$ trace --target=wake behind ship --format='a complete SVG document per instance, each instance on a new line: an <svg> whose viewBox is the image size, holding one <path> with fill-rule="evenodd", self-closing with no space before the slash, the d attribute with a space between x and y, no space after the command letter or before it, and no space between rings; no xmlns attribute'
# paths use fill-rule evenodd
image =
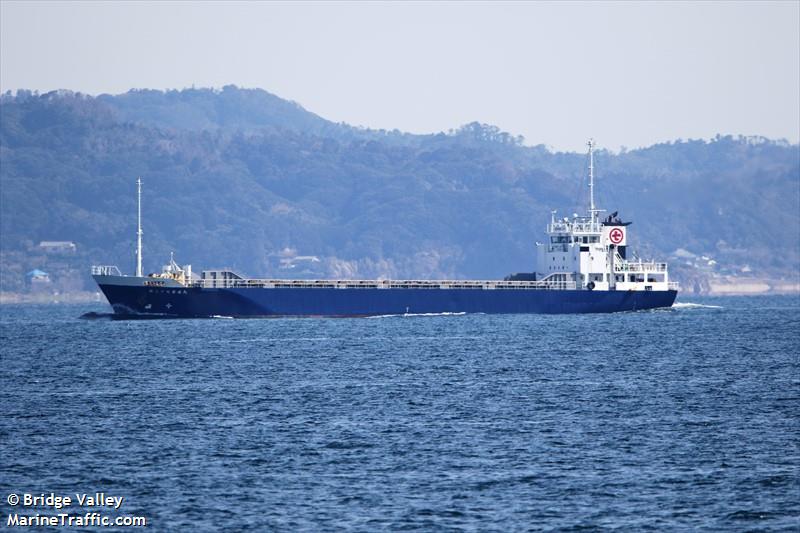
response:
<svg viewBox="0 0 800 533"><path fill-rule="evenodd" d="M171 258L161 273L143 276L142 269L141 180L137 180L138 192L137 264L134 276L122 275L117 266L93 266L92 275L119 318L164 318L312 316L344 317L407 314L452 313L602 313L671 307L677 295L678 285L669 281L668 264L658 262L627 259L628 222L622 222L615 212L601 219L602 210L596 208L594 201L593 141L589 140L589 208L586 215L557 219L554 211L546 230L548 241L537 245L537 264L534 272L509 276L502 280L315 280L247 279L227 270L205 270L197 277L190 265L180 266Z"/></svg>

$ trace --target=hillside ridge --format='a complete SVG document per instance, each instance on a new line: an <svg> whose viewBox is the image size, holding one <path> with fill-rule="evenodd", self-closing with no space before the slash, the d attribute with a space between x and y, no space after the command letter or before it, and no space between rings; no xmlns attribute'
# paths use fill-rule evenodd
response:
<svg viewBox="0 0 800 533"><path fill-rule="evenodd" d="M477 121L445 133L424 135L361 128L331 122L264 90L227 86L219 90L133 91L119 95L88 96L67 91L6 93L0 97L0 290L22 290L27 270L63 262L62 277L79 277L81 287L90 288L86 268L92 263L132 264L136 176L144 179L145 268L157 271L173 250L181 261L207 268L228 266L253 276L299 277L494 278L533 268L533 243L542 236L551 208L565 215L586 210L585 154L549 151L545 146L526 146L522 138ZM669 258L678 278L701 289L717 279L757 275L794 282L800 257L800 148L785 142L755 137L718 136L711 140L681 140L618 153L602 150L597 155L597 204L633 221L633 245L643 257ZM74 241L77 255L56 260L36 249L41 240Z"/></svg>

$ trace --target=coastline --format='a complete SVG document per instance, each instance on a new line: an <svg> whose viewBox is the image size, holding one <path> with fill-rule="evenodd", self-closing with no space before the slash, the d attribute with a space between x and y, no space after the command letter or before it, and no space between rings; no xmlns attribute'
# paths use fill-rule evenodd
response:
<svg viewBox="0 0 800 533"><path fill-rule="evenodd" d="M30 293L0 292L0 305L21 304L50 304L54 305L63 304L67 304L105 302L105 297L98 291L78 291L76 292L52 293Z"/></svg>
<svg viewBox="0 0 800 533"><path fill-rule="evenodd" d="M694 291L694 294L713 296L738 296L785 295L800 294L800 281L796 280L784 279L747 278L742 277L727 276L707 279L702 291Z"/></svg>

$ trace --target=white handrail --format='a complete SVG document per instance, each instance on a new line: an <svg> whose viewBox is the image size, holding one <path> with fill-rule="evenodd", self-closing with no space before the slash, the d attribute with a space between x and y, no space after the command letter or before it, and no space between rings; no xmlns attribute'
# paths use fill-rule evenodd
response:
<svg viewBox="0 0 800 533"><path fill-rule="evenodd" d="M491 280L296 280L274 279L201 279L190 283L189 286L203 288L323 288L346 289L461 289L494 290L522 289L535 290L559 290L576 289L576 283L572 281L513 281Z"/></svg>
<svg viewBox="0 0 800 533"><path fill-rule="evenodd" d="M649 262L640 261L634 262L630 262L626 260L622 260L618 253L614 265L616 272L664 272L668 270L668 263L657 263L653 261ZM623 262L616 262L621 260Z"/></svg>
<svg viewBox="0 0 800 533"><path fill-rule="evenodd" d="M93 265L91 268L91 275L110 276L123 276L117 266L113 265Z"/></svg>

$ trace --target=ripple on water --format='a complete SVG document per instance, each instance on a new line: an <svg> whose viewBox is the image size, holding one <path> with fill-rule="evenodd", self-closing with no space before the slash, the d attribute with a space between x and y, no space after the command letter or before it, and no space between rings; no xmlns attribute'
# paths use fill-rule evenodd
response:
<svg viewBox="0 0 800 533"><path fill-rule="evenodd" d="M107 312L104 308L13 306L0 307L3 346L0 376L0 435L3 443L1 488L5 493L101 491L126 497L125 512L147 516L155 530L495 530L793 530L800 515L798 468L800 305L797 297L692 299L665 311L573 316L396 316L371 319L152 321L77 320L85 312Z"/></svg>

